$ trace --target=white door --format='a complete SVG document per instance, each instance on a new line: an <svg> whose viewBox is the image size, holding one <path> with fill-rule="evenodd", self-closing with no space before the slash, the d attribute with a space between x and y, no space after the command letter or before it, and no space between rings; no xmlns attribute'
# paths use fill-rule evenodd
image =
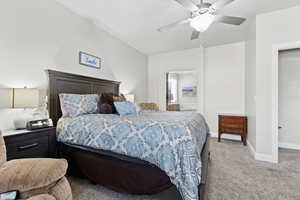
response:
<svg viewBox="0 0 300 200"><path fill-rule="evenodd" d="M300 48L295 50L283 51L279 53L279 100L278 104L279 108L279 147L285 147L289 148L300 149Z"/></svg>

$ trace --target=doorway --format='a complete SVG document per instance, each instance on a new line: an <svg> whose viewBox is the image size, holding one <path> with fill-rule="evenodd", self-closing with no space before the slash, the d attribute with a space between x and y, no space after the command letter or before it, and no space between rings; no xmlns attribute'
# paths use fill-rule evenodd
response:
<svg viewBox="0 0 300 200"><path fill-rule="evenodd" d="M288 50L279 51L278 74L278 144L279 148L287 149L300 150L300 128L299 124L300 116L300 49L294 49ZM280 157L280 150L279 155Z"/></svg>
<svg viewBox="0 0 300 200"><path fill-rule="evenodd" d="M169 111L197 111L198 99L197 91L198 79L198 75L197 71L196 71L190 70L192 71L171 71L166 73L166 109Z"/></svg>
<svg viewBox="0 0 300 200"><path fill-rule="evenodd" d="M278 88L279 78L279 52L281 51L295 49L299 49L300 47L300 41L295 41L297 42L284 43L278 44L274 44L272 48L272 58L271 79L271 94L272 98L270 103L271 103L271 129L272 151L272 155L270 158L266 159L271 162L278 163L279 158L278 154L279 146L279 122L278 118L279 114L278 109L278 94L279 86Z"/></svg>

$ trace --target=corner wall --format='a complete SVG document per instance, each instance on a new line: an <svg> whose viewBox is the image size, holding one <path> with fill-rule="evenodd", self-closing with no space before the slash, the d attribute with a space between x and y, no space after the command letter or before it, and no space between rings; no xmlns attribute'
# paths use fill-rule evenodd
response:
<svg viewBox="0 0 300 200"><path fill-rule="evenodd" d="M250 25L248 29L247 36L245 52L245 62L246 70L245 68L246 73L245 80L245 89L246 93L245 98L245 108L246 114L248 118L248 144L250 147L252 152L254 153L256 148L256 93L256 18L252 19L251 20Z"/></svg>
<svg viewBox="0 0 300 200"><path fill-rule="evenodd" d="M205 49L205 67L204 73L205 81L204 100L205 116L211 131L215 135L218 131L218 114L245 114L245 42L238 42L240 43L235 43L211 47Z"/></svg>
<svg viewBox="0 0 300 200"><path fill-rule="evenodd" d="M256 143L256 152L259 154L264 155L264 160L276 162L276 148L273 146L276 139L275 134L271 132L274 125L272 119L274 114L272 108L274 98L278 98L272 94L274 94L273 88L273 79L276 78L272 76L273 72L272 65L272 55L273 45L285 43L300 42L300 27L297 22L300 18L300 6L264 14L258 15L256 19Z"/></svg>
<svg viewBox="0 0 300 200"><path fill-rule="evenodd" d="M148 92L148 101L158 103L160 109L165 110L166 100L166 72L170 71L189 70L198 70L198 111L204 115L210 127L211 134L215 136L218 131L218 113L234 113L245 114L245 42L241 42L237 43L211 47L205 49L201 48L172 52L150 56L148 62Z"/></svg>
<svg viewBox="0 0 300 200"><path fill-rule="evenodd" d="M94 77L121 81L121 91L125 93L135 93L137 101L145 101L147 98L147 56L144 55L96 26L89 20L75 14L55 1L51 0L31 0L25 1L12 0L8 1L2 1L0 9L0 22L1 26L0 39L0 51L1 55L0 64L0 86L5 87L36 87L47 88L47 78L44 70L48 68L56 70ZM88 67L79 64L79 51L83 51L101 57L102 61L102 69L98 70Z"/></svg>
<svg viewBox="0 0 300 200"><path fill-rule="evenodd" d="M166 110L166 73L172 71L190 71L194 70L198 72L198 81L199 79L198 88L198 96L201 98L198 98L198 111L203 112L203 102L202 98L203 90L203 85L199 83L202 82L203 78L203 61L204 63L203 54L203 47L198 48L180 51L172 52L149 56L148 61L148 102L154 102L158 104L161 110Z"/></svg>
<svg viewBox="0 0 300 200"><path fill-rule="evenodd" d="M137 102L147 101L147 57L133 48L99 28L91 21L75 14L55 1L51 0L30 0L26 1L14 0L1 1L0 12L0 22L1 26L0 37L0 88L29 87L40 88L46 91L48 83L45 69L50 69L99 78L121 81L120 91L123 93L131 93L135 94ZM79 64L79 51L83 51L101 57L102 61L102 69L98 70L88 67ZM9 110L0 109L0 129L6 129L13 128L12 123L14 116L13 112ZM0 102L8 100L0 98ZM1 95L5 94L1 91Z"/></svg>

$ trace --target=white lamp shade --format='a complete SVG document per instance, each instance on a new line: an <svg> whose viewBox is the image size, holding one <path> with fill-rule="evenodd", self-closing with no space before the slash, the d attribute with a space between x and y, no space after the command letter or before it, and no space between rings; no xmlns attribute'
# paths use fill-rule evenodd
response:
<svg viewBox="0 0 300 200"><path fill-rule="evenodd" d="M134 103L135 99L135 95L133 94L127 94L125 95L124 95L127 101Z"/></svg>
<svg viewBox="0 0 300 200"><path fill-rule="evenodd" d="M208 13L207 14L203 14L198 16L191 20L190 25L195 29L200 32L202 32L206 31L209 27L214 21L215 17L216 16Z"/></svg>
<svg viewBox="0 0 300 200"><path fill-rule="evenodd" d="M13 89L13 108L34 108L39 106L39 91L36 89L20 88L17 88Z"/></svg>

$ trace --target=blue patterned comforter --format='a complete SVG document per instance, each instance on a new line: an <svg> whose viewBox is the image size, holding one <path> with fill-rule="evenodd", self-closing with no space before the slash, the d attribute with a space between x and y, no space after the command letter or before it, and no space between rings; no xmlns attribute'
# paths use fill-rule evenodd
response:
<svg viewBox="0 0 300 200"><path fill-rule="evenodd" d="M73 118L61 118L58 123L58 141L66 143L80 145L97 149L108 150L117 153L141 159L154 164L164 171L169 176L172 183L177 186L184 200L198 200L198 186L201 180L201 151L206 139L208 131L208 127L204 119L200 114L192 112L143 112L136 116L131 116L121 117L117 115L101 114L92 114L80 116Z"/></svg>

